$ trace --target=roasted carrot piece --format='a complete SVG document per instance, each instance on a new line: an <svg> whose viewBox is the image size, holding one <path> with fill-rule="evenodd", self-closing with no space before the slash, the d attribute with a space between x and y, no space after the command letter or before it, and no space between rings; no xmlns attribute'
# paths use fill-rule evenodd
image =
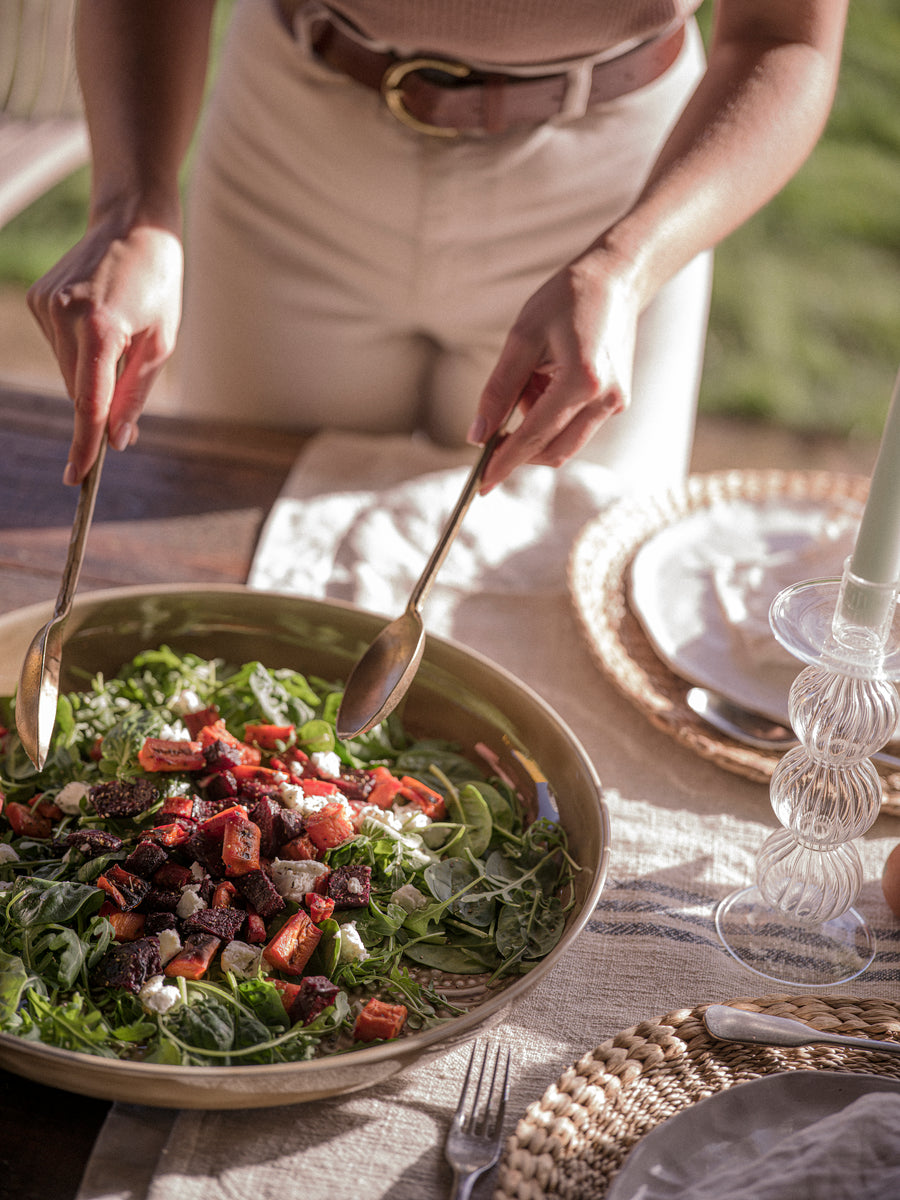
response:
<svg viewBox="0 0 900 1200"><path fill-rule="evenodd" d="M302 975L305 966L316 947L322 935L320 930L305 911L300 910L288 919L263 950L263 957L269 965L290 975Z"/></svg>
<svg viewBox="0 0 900 1200"><path fill-rule="evenodd" d="M362 1041L389 1040L398 1036L407 1017L407 1008L403 1005L387 1003L372 997L359 1013L355 1021L353 1035L355 1040Z"/></svg>
<svg viewBox="0 0 900 1200"><path fill-rule="evenodd" d="M446 814L445 800L441 794L414 777L404 776L400 779L402 797L416 803L431 820L442 820Z"/></svg>
<svg viewBox="0 0 900 1200"><path fill-rule="evenodd" d="M206 765L200 742L168 739L147 738L138 753L138 760L144 771L153 772L199 771Z"/></svg>
<svg viewBox="0 0 900 1200"><path fill-rule="evenodd" d="M125 912L115 910L104 914L109 921L113 928L115 939L120 942L135 941L143 935L145 915L133 911Z"/></svg>
<svg viewBox="0 0 900 1200"><path fill-rule="evenodd" d="M252 871L260 869L260 847L261 835L259 827L252 821L229 821L224 827L222 853L222 859L228 876L244 875Z"/></svg>
<svg viewBox="0 0 900 1200"><path fill-rule="evenodd" d="M249 743L254 744L265 750L276 750L292 742L295 732L295 726L291 724L281 725L259 723L261 724L246 724L244 731L244 740Z"/></svg>
<svg viewBox="0 0 900 1200"><path fill-rule="evenodd" d="M328 803L322 809L308 817L306 821L306 835L320 852L340 845L354 835L353 825L347 817L342 803Z"/></svg>
<svg viewBox="0 0 900 1200"><path fill-rule="evenodd" d="M164 974L169 977L183 977L196 980L205 974L221 944L221 939L210 934L196 932L188 935L182 949L164 966Z"/></svg>

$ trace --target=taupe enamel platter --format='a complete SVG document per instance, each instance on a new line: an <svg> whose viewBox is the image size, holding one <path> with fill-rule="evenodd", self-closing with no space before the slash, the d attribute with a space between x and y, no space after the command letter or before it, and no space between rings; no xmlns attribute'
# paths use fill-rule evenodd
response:
<svg viewBox="0 0 900 1200"><path fill-rule="evenodd" d="M410 1066L432 1060L498 1022L510 1004L539 985L577 937L593 911L605 880L609 850L609 821L598 775L580 743L559 716L530 689L487 659L449 641L429 636L418 672L404 700L402 714L410 732L451 739L466 748L481 744L542 814L551 795L568 835L571 852L583 869L576 876L576 897L560 944L529 973L442 1026L340 1056L300 1063L216 1068L166 1066L115 1061L59 1050L0 1034L0 1067L49 1086L111 1100L179 1108L263 1107L318 1099L374 1086ZM97 671L112 673L139 651L162 644L235 663L255 660L333 679L344 679L383 624L383 619L353 607L230 586L206 588L184 585L91 592L76 599L67 623L60 690L73 691ZM49 615L47 606L35 606L0 617L0 694L13 693L20 664L34 631Z"/></svg>

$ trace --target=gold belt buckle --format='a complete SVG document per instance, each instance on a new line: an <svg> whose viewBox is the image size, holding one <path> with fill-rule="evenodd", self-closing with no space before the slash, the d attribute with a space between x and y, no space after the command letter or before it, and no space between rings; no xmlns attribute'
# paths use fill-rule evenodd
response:
<svg viewBox="0 0 900 1200"><path fill-rule="evenodd" d="M463 64L455 61L424 57L403 60L392 65L384 73L381 83L381 93L390 112L402 123L417 132L437 137L452 138L459 136L461 131L453 127L437 126L421 121L408 111L404 103L402 92L402 83L408 74L425 69L437 70L458 78L463 78L471 74L471 69Z"/></svg>

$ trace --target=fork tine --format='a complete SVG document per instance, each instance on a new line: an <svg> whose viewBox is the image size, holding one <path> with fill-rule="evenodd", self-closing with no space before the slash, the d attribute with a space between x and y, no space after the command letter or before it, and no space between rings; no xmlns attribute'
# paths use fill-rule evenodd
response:
<svg viewBox="0 0 900 1200"><path fill-rule="evenodd" d="M508 1099L511 1053L507 1047L501 1073L501 1047L497 1046L490 1066L491 1054L490 1045L485 1045L474 1086L474 1096L470 1106L468 1102L478 1047L477 1041L472 1047L458 1103L445 1142L445 1155L454 1172L453 1200L468 1200L475 1179L497 1162L502 1146L502 1128Z"/></svg>

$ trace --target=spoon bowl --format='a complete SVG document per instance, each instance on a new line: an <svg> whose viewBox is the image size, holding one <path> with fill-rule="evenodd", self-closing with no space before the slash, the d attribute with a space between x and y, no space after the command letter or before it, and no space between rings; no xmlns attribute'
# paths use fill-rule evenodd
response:
<svg viewBox="0 0 900 1200"><path fill-rule="evenodd" d="M60 588L54 611L50 619L34 636L23 659L16 695L15 713L17 732L28 757L38 771L42 769L46 760L56 719L64 630L73 602L81 569L107 443L105 434L97 458L82 482Z"/></svg>
<svg viewBox="0 0 900 1200"><path fill-rule="evenodd" d="M407 691L417 671L425 647L425 630L420 608L476 493L486 466L497 440L496 433L487 442L469 474L454 508L422 573L412 591L405 612L382 629L355 665L348 678L336 719L336 733L341 740L349 739L367 731L392 712Z"/></svg>

